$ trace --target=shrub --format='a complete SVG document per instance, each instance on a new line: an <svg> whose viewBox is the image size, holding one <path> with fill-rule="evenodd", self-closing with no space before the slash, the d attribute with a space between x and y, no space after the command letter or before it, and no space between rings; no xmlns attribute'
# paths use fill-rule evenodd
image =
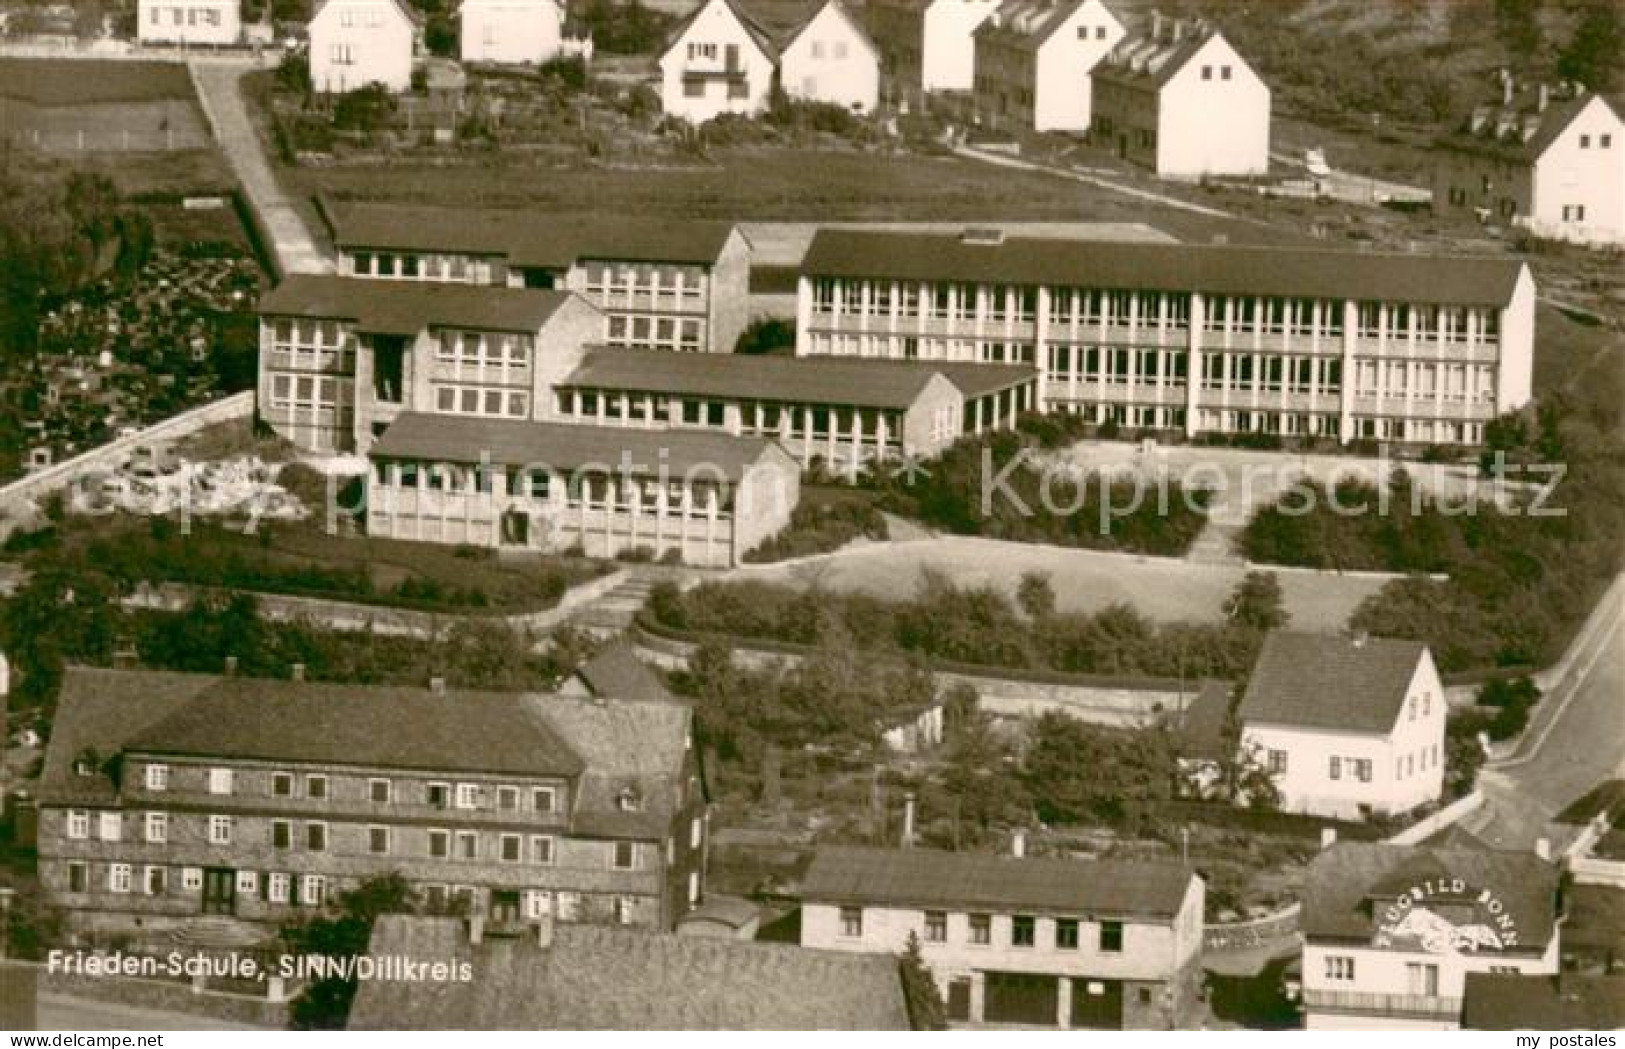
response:
<svg viewBox="0 0 1625 1049"><path fill-rule="evenodd" d="M860 537L881 541L887 538L888 532L884 516L869 502L859 499L847 499L836 502L804 502L793 511L789 525L745 555L745 561L757 563L778 561L833 551Z"/></svg>
<svg viewBox="0 0 1625 1049"><path fill-rule="evenodd" d="M741 334L733 351L742 354L762 354L781 349L791 348L795 345L796 333L794 322L778 318L761 318L751 323Z"/></svg>

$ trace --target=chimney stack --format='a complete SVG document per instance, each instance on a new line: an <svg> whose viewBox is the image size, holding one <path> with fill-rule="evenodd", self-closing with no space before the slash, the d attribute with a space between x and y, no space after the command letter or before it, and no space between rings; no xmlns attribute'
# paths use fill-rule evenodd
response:
<svg viewBox="0 0 1625 1049"><path fill-rule="evenodd" d="M1550 862L1552 857L1551 841L1545 837L1541 837L1536 839L1534 846L1535 855L1542 860Z"/></svg>
<svg viewBox="0 0 1625 1049"><path fill-rule="evenodd" d="M227 655L224 660L224 672L226 676L232 676L237 673L239 666L239 660L237 656L233 655Z"/></svg>
<svg viewBox="0 0 1625 1049"><path fill-rule="evenodd" d="M468 930L469 942L471 946L478 946L482 944L485 928L485 918L481 915L471 915L468 920Z"/></svg>
<svg viewBox="0 0 1625 1049"><path fill-rule="evenodd" d="M1153 10L1151 14L1152 23L1151 36L1152 40L1159 43L1163 38L1164 16L1160 10Z"/></svg>
<svg viewBox="0 0 1625 1049"><path fill-rule="evenodd" d="M1537 113L1544 113L1549 105L1550 99L1550 89L1549 85L1545 83L1540 83L1537 89Z"/></svg>
<svg viewBox="0 0 1625 1049"><path fill-rule="evenodd" d="M1022 829L1017 829L1013 835L1011 845L1011 854L1016 858L1025 858L1026 831Z"/></svg>
<svg viewBox="0 0 1625 1049"><path fill-rule="evenodd" d="M292 681L297 682L303 682L306 678L306 665L303 663L292 663L290 669L290 676Z"/></svg>
<svg viewBox="0 0 1625 1049"><path fill-rule="evenodd" d="M554 916L550 912L542 914L535 922L535 934L537 947L545 951L552 946L554 935Z"/></svg>
<svg viewBox="0 0 1625 1049"><path fill-rule="evenodd" d="M1335 827L1325 827L1321 829L1320 842L1320 846L1322 850L1328 849L1336 843L1337 839L1337 831Z"/></svg>
<svg viewBox="0 0 1625 1049"><path fill-rule="evenodd" d="M1515 94L1515 82L1510 72L1503 70L1502 75L1503 92L1502 97L1502 102L1503 106L1511 106L1513 102Z"/></svg>
<svg viewBox="0 0 1625 1049"><path fill-rule="evenodd" d="M429 689L434 695L443 696L446 692L446 679L442 676L434 676L430 678Z"/></svg>
<svg viewBox="0 0 1625 1049"><path fill-rule="evenodd" d="M916 798L914 792L907 792L904 799L904 813L901 845L905 848L912 848L915 841L916 805Z"/></svg>

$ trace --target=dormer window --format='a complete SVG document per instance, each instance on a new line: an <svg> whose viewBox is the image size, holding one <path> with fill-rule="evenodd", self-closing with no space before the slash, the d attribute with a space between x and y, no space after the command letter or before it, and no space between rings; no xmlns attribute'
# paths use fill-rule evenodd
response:
<svg viewBox="0 0 1625 1049"><path fill-rule="evenodd" d="M622 789L618 794L616 800L617 810L624 812L635 812L640 811L642 806L641 797L635 789L629 786Z"/></svg>
<svg viewBox="0 0 1625 1049"><path fill-rule="evenodd" d="M161 792L167 789L169 778L169 766L161 764L151 764L145 767L145 786L148 791Z"/></svg>
<svg viewBox="0 0 1625 1049"><path fill-rule="evenodd" d="M92 777L98 772L98 763L93 753L85 753L76 758L73 764L74 774L79 777Z"/></svg>

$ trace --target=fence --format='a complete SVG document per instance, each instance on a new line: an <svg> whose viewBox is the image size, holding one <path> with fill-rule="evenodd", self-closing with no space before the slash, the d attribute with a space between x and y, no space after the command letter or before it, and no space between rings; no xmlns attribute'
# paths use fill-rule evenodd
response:
<svg viewBox="0 0 1625 1049"><path fill-rule="evenodd" d="M189 128L133 131L128 128L80 128L29 129L16 132L15 139L17 144L45 152L153 152L206 149L212 146L210 136L200 129Z"/></svg>

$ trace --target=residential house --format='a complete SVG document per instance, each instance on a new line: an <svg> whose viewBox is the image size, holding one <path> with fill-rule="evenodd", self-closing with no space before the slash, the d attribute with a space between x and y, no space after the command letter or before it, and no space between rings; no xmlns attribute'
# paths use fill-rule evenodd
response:
<svg viewBox="0 0 1625 1049"><path fill-rule="evenodd" d="M830 470L855 469L872 462L935 456L965 434L1012 427L1018 414L1031 409L1036 400L1036 379L1031 370L1012 366L745 355L651 355L629 350L591 350L557 388L556 417L599 425L662 429L702 429L738 435L774 438L806 468L818 464Z"/></svg>
<svg viewBox="0 0 1625 1049"><path fill-rule="evenodd" d="M398 415L413 412L524 420L552 419L553 386L575 368L588 344L602 333L602 315L579 296L563 291L462 284L409 284L322 275L292 275L260 299L260 415L274 430L303 449L365 452Z"/></svg>
<svg viewBox="0 0 1625 1049"><path fill-rule="evenodd" d="M1405 814L1442 798L1446 754L1445 725L1448 706L1436 667L1427 646L1417 641L1276 630L1267 635L1238 708L1242 747L1259 756L1275 780L1282 810L1349 819Z"/></svg>
<svg viewBox="0 0 1625 1049"><path fill-rule="evenodd" d="M1488 421L1529 402L1533 352L1535 284L1527 266L1517 259L1269 247L1095 242L1079 239L1007 236L998 230L968 229L963 234L821 229L803 259L798 285L796 355L1017 364L1037 371L1040 410L1080 413L1086 421L1185 434L1257 432L1288 437L1478 445Z"/></svg>
<svg viewBox="0 0 1625 1049"><path fill-rule="evenodd" d="M1505 973L1469 972L1466 976L1461 1028L1471 1030L1520 1031L1617 1031L1625 1029L1625 975L1564 972L1553 975L1524 975Z"/></svg>
<svg viewBox="0 0 1625 1049"><path fill-rule="evenodd" d="M930 93L968 93L974 88L975 31L997 8L1001 0L875 0L865 6L870 30L882 55L882 72L888 98L905 110L923 105Z"/></svg>
<svg viewBox="0 0 1625 1049"><path fill-rule="evenodd" d="M570 216L532 212L338 203L322 204L336 249L341 274L383 279L475 283L566 289L579 293L605 314L603 341L612 346L730 353L749 322L750 245L736 227L726 222Z"/></svg>
<svg viewBox="0 0 1625 1049"><path fill-rule="evenodd" d="M139 0L137 7L137 40L142 44L168 44L212 46L228 46L238 44L242 29L238 0Z"/></svg>
<svg viewBox="0 0 1625 1049"><path fill-rule="evenodd" d="M974 32L976 110L995 128L1067 132L1087 132L1092 120L1092 71L1127 33L1123 24L1103 0L1007 0Z"/></svg>
<svg viewBox="0 0 1625 1049"><path fill-rule="evenodd" d="M1434 207L1442 213L1475 213L1481 220L1514 223L1543 236L1585 243L1617 244L1625 241L1625 108L1594 92L1571 92L1557 99L1546 85L1537 86L1532 100L1517 97L1509 82L1502 107L1477 107L1465 128L1440 140L1433 195Z"/></svg>
<svg viewBox="0 0 1625 1049"><path fill-rule="evenodd" d="M322 93L343 93L376 83L397 94L409 90L421 27L421 17L403 0L322 0L308 22L310 78L315 90Z"/></svg>
<svg viewBox="0 0 1625 1049"><path fill-rule="evenodd" d="M802 882L801 945L817 949L894 955L904 950L913 935L946 1000L951 1021L970 1024L1015 1023L1065 1028L1174 1029L1189 1022L1197 1008L1205 883L1186 868L1173 864L938 852L924 849L831 848L818 850Z"/></svg>
<svg viewBox="0 0 1625 1049"><path fill-rule="evenodd" d="M514 550L581 551L591 557L611 558L632 551L703 567L733 567L746 553L786 526L799 498L799 466L772 440L693 431L655 431L408 412L401 414L371 448L366 530L373 536Z"/></svg>
<svg viewBox="0 0 1625 1049"><path fill-rule="evenodd" d="M734 0L706 0L674 30L660 60L662 105L664 114L698 124L724 114L753 115L766 110L775 80L779 55L772 33Z"/></svg>
<svg viewBox="0 0 1625 1049"><path fill-rule="evenodd" d="M375 923L369 948L371 956L425 964L445 963L469 978L437 983L380 980L362 982L349 1015L350 1030L611 1030L622 1031L909 1030L909 1020L896 959L834 955L782 944L640 932L604 927L558 925L544 918L519 931L451 919L386 914Z"/></svg>
<svg viewBox="0 0 1625 1049"><path fill-rule="evenodd" d="M564 53L564 37L565 9L560 0L462 0L459 9L459 52L461 61L466 64L540 65Z"/></svg>
<svg viewBox="0 0 1625 1049"><path fill-rule="evenodd" d="M1126 37L1093 71L1093 137L1123 158L1152 169L1159 177L1192 180L1212 176L1265 176L1269 171L1271 91L1254 69L1216 28L1177 22L1164 34L1158 25L1151 34Z"/></svg>
<svg viewBox="0 0 1625 1049"><path fill-rule="evenodd" d="M1469 973L1552 975L1559 971L1559 868L1536 854L1372 843L1337 843L1319 854L1309 866L1301 915L1304 1025L1311 1030L1454 1030L1462 1025L1464 996Z"/></svg>
<svg viewBox="0 0 1625 1049"><path fill-rule="evenodd" d="M609 699L617 698L653 702L674 700L674 695L669 690L661 673L637 657L633 645L624 639L612 642L591 656L559 685L559 694L573 697Z"/></svg>
<svg viewBox="0 0 1625 1049"><path fill-rule="evenodd" d="M691 711L681 704L446 689L437 681L424 688L353 686L220 675L70 668L65 676L39 790L39 878L50 902L68 913L73 927L159 940L206 917L275 925L321 912L331 900L370 877L399 872L431 910L456 909L504 923L549 913L565 921L608 921L666 929L702 898L704 802L692 740Z"/></svg>
<svg viewBox="0 0 1625 1049"><path fill-rule="evenodd" d="M862 25L841 0L825 0L806 21L786 34L779 56L779 81L787 96L800 100L832 104L860 113L873 112L879 101L880 53Z"/></svg>

